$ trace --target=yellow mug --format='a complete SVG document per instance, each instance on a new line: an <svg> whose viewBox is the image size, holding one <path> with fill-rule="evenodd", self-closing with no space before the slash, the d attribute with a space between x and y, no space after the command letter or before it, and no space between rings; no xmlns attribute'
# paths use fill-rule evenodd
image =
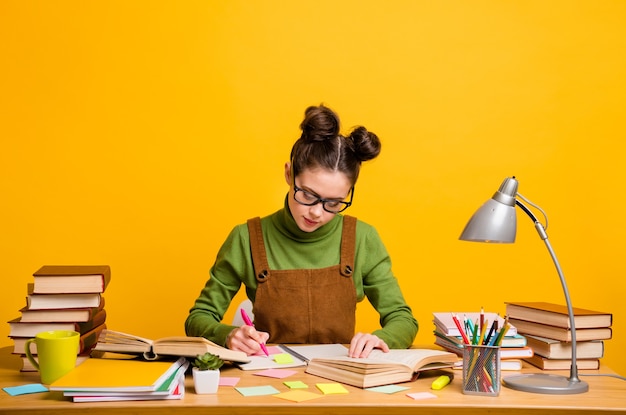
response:
<svg viewBox="0 0 626 415"><path fill-rule="evenodd" d="M25 352L28 359L40 373L42 383L49 384L58 379L73 369L76 365L77 356L79 348L79 341L80 335L78 332L69 330L52 330L38 333L35 337L27 340L25 344ZM37 362L31 353L30 345L33 341L36 345L38 361Z"/></svg>

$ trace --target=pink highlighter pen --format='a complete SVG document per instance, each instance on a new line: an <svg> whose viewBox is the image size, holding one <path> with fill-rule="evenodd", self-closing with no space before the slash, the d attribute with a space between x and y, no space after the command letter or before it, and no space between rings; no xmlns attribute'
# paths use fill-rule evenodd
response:
<svg viewBox="0 0 626 415"><path fill-rule="evenodd" d="M243 308L239 311L241 311L241 315L246 325L254 327L254 326L251 320ZM264 343L260 343L261 348L265 354L265 355L269 357L269 354L267 349Z"/></svg>

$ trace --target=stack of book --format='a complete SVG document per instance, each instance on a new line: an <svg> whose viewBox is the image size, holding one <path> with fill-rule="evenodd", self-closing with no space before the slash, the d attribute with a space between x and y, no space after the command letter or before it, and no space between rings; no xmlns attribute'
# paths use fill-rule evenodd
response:
<svg viewBox="0 0 626 415"><path fill-rule="evenodd" d="M186 358L182 357L175 361L150 361L131 359L91 358L49 385L49 391L62 391L64 396L69 397L75 402L120 401L183 399L185 390L184 379L189 363Z"/></svg>
<svg viewBox="0 0 626 415"><path fill-rule="evenodd" d="M460 331L453 319L453 315L457 317L459 321L466 322L471 327L461 327L466 331L466 335L471 338L473 336L472 327L480 327L481 317L486 328L485 333L487 337L492 324L496 330L504 328L505 320L496 313L484 312L469 312L463 313L435 312L433 322L435 326L435 344L460 356L463 355L464 340ZM500 344L501 370L521 370L522 366L522 359L532 357L534 353L532 348L528 347L526 337L519 334L514 324L509 324L508 330L504 333ZM461 359L458 364L458 369L462 363Z"/></svg>
<svg viewBox="0 0 626 415"><path fill-rule="evenodd" d="M20 309L21 316L9 321L9 336L14 342L13 354L22 356L22 371L27 372L36 370L25 355L25 342L30 338L34 338L38 333L51 330L72 330L80 332L80 347L77 364L85 360L96 343L100 333L106 328L106 314L103 294L110 281L111 275L110 266L45 265L33 274L34 281L27 284L26 305ZM31 343L31 354L36 355L36 345Z"/></svg>
<svg viewBox="0 0 626 415"><path fill-rule="evenodd" d="M569 370L571 366L571 328L567 306L543 302L507 302L506 311L511 322L516 325L518 331L526 336L529 346L534 350L534 356L524 359L528 362L544 370ZM574 323L576 328L577 360L577 369L598 369L600 365L600 359L604 353L604 341L612 337L612 313L583 309L573 307Z"/></svg>

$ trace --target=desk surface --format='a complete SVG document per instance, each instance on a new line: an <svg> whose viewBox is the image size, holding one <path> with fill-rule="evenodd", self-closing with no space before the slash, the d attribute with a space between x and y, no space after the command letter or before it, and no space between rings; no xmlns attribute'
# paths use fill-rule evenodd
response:
<svg viewBox="0 0 626 415"><path fill-rule="evenodd" d="M244 415L317 414L322 413L363 415L372 414L426 414L505 414L559 414L572 413L589 414L626 413L626 381L610 377L583 377L589 384L589 392L575 395L546 395L521 392L502 387L499 397L486 397L461 394L461 371L455 370L455 378L451 384L439 391L429 389L433 379L425 377L403 385L410 386L410 390L389 395L346 386L349 391L348 395L324 395L317 399L299 403L290 402L272 396L244 397L231 387L221 387L216 395L198 395L194 393L190 374L186 380L186 394L182 400L125 402L73 403L60 392L49 392L13 397L0 390L0 413L30 414L60 414L87 413L91 415L110 414L120 415L131 414L165 414L174 411L178 414L215 414ZM297 374L285 379L278 379L256 376L249 372L229 367L222 370L223 376L235 376L241 378L237 386L259 386L271 384L283 393L290 390L283 384L284 380L301 380L309 385L310 391L319 392L315 387L316 383L329 381L304 373L303 368L297 368ZM0 388L40 382L38 373L19 373L21 363L19 357L10 354L11 347L0 348ZM410 392L433 392L438 398L422 400L413 400L405 395ZM599 371L584 371L580 373L614 373L606 367ZM504 377L518 372L502 372ZM524 368L524 372L537 371L533 368Z"/></svg>

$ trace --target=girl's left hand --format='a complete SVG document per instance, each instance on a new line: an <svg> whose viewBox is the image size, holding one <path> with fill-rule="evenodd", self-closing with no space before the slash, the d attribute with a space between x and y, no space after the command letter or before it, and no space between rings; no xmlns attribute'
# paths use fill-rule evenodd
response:
<svg viewBox="0 0 626 415"><path fill-rule="evenodd" d="M384 352L388 352L390 350L387 344L381 339L375 335L368 333L356 333L351 341L348 355L349 357L366 358L374 348L380 349Z"/></svg>

